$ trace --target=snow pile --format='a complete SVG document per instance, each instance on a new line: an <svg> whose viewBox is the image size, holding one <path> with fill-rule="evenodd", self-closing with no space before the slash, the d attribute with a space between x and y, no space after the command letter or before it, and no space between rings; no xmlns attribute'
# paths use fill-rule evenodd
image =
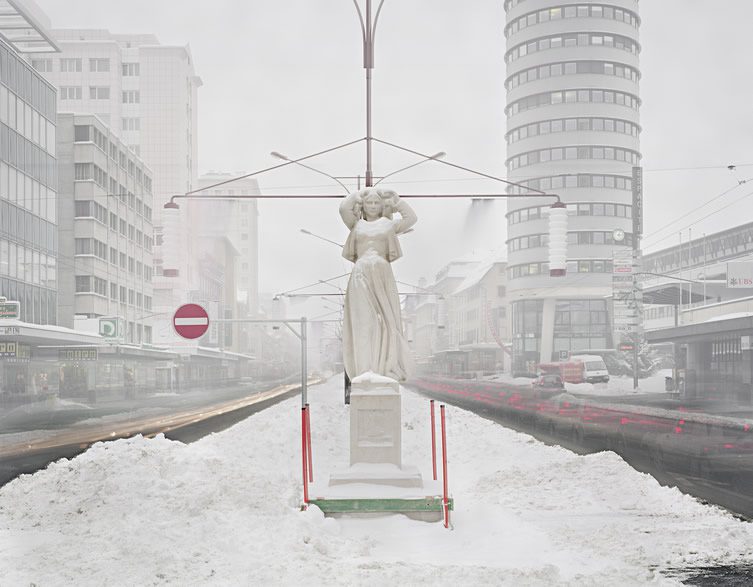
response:
<svg viewBox="0 0 753 587"><path fill-rule="evenodd" d="M140 437L98 445L73 460L61 460L35 475L22 477L0 489L0 566L3 584L76 585L166 584L187 585L295 584L362 585L406 584L417 585L605 585L679 584L655 569L753 560L753 528L718 509L705 506L673 489L662 488L649 476L634 471L613 453L579 456L512 431L454 407L447 408L450 487L457 504L451 532L438 523L417 522L398 515L375 518L325 518L316 507L301 512L300 403L294 398L253 416L230 429L187 446L158 437L150 441ZM342 404L342 376L310 389L315 475L320 482L330 471L348 464L348 407ZM428 400L403 390L403 462L420 467L425 479L431 476Z"/></svg>

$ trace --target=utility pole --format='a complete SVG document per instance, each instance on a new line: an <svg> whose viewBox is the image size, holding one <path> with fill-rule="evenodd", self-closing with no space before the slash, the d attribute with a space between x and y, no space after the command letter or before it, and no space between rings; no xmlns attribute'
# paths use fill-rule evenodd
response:
<svg viewBox="0 0 753 587"><path fill-rule="evenodd" d="M640 244L643 228L643 219L642 168L638 166L632 167L633 208L632 212L633 218L633 239L632 243L633 263L638 266L640 272L642 262ZM639 347L642 337L642 293L639 285L637 272L633 271L633 279L632 296L638 321L633 338L633 389L638 389L639 367L638 361L639 355Z"/></svg>

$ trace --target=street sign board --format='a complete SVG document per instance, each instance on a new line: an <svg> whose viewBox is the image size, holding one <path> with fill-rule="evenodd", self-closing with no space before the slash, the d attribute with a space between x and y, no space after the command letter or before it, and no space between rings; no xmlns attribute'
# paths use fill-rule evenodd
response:
<svg viewBox="0 0 753 587"><path fill-rule="evenodd" d="M614 332L631 333L636 333L638 330L638 325L634 324L614 324Z"/></svg>
<svg viewBox="0 0 753 587"><path fill-rule="evenodd" d="M209 318L206 310L201 305L189 303L181 306L177 309L173 317L173 325L175 330L181 337L189 339L195 339L201 337L207 330L209 326Z"/></svg>
<svg viewBox="0 0 753 587"><path fill-rule="evenodd" d="M99 317L98 333L105 338L120 338L124 333L124 327L123 320L117 317Z"/></svg>
<svg viewBox="0 0 753 587"><path fill-rule="evenodd" d="M643 233L643 168L635 165L632 169L632 207L633 235L634 239L640 239Z"/></svg>
<svg viewBox="0 0 753 587"><path fill-rule="evenodd" d="M0 298L0 319L18 319L20 316L20 302L16 301L8 301L4 298Z"/></svg>
<svg viewBox="0 0 753 587"><path fill-rule="evenodd" d="M753 288L753 262L737 261L739 262L727 262L727 288Z"/></svg>

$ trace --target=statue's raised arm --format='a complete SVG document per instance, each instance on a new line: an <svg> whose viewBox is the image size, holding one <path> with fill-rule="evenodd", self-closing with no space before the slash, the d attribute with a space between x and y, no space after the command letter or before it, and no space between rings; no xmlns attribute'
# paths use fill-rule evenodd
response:
<svg viewBox="0 0 753 587"><path fill-rule="evenodd" d="M346 197L341 203L339 208L339 212L344 223L351 231L357 222L361 217L361 204L362 204L360 192L353 192Z"/></svg>

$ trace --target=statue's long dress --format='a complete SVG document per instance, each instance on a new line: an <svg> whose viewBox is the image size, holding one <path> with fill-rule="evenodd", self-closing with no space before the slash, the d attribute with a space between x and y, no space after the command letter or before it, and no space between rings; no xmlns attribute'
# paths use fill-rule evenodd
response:
<svg viewBox="0 0 753 587"><path fill-rule="evenodd" d="M343 332L343 358L346 371L351 379L370 371L402 382L409 376L412 365L411 355L403 331L400 305L397 288L390 263L402 255L396 234L400 222L383 217L373 221L358 220L353 227L344 248L343 256L355 262L349 281L345 298Z"/></svg>

